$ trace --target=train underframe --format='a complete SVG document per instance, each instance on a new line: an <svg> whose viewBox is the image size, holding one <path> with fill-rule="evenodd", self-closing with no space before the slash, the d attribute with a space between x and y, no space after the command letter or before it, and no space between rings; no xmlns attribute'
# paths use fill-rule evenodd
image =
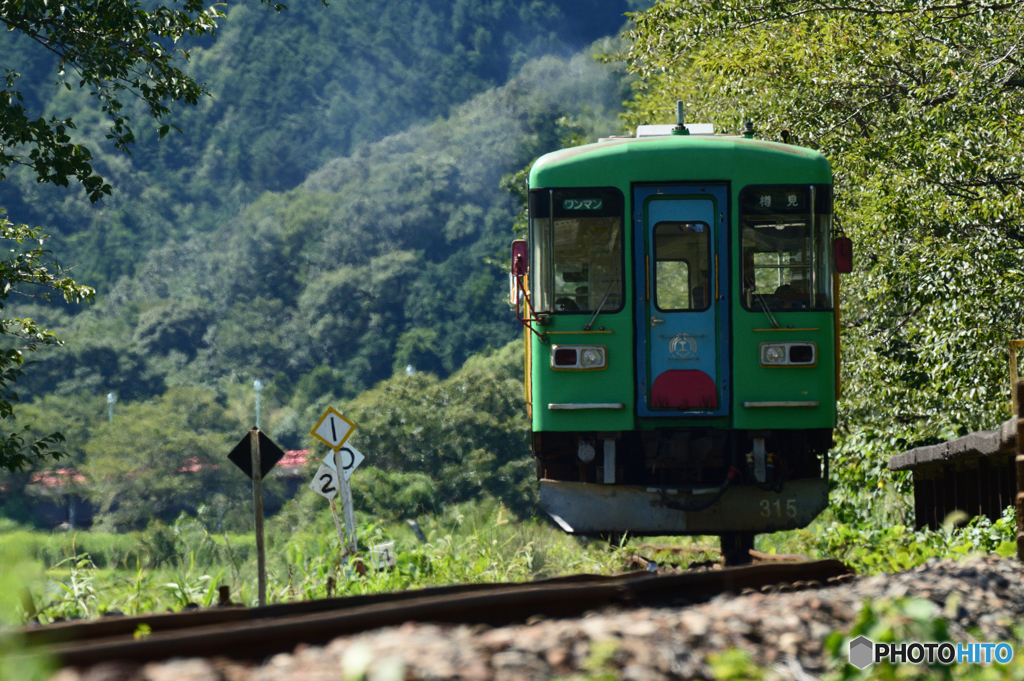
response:
<svg viewBox="0 0 1024 681"><path fill-rule="evenodd" d="M651 430L619 432L534 432L532 445L540 484L540 505L565 532L589 536L616 535L720 535L727 564L746 563L756 534L805 527L828 505L828 452L832 445L832 429L784 430L730 430L710 428L663 428Z"/></svg>

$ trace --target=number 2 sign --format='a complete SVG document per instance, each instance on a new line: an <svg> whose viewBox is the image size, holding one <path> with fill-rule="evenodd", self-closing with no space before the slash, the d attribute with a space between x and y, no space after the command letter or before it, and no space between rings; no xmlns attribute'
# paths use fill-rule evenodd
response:
<svg viewBox="0 0 1024 681"><path fill-rule="evenodd" d="M336 470L325 463L319 467L310 486L312 490L329 500L334 498L338 492L338 474Z"/></svg>

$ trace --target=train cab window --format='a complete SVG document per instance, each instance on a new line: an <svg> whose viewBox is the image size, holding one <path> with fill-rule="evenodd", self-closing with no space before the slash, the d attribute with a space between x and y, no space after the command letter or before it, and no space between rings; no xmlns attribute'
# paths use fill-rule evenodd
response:
<svg viewBox="0 0 1024 681"><path fill-rule="evenodd" d="M743 304L748 309L756 311L765 309L790 311L823 310L833 309L831 240L832 188L828 185L768 185L744 187L740 195L740 212L742 251Z"/></svg>
<svg viewBox="0 0 1024 681"><path fill-rule="evenodd" d="M655 265L654 272L654 299L657 309L661 311L705 310L710 304L709 286L710 254L710 226L702 222L660 222L653 227Z"/></svg>
<svg viewBox="0 0 1024 681"><path fill-rule="evenodd" d="M572 313L613 312L622 309L624 296L623 257L623 218L624 201L620 191L613 188L587 189L544 189L530 191L530 216L531 265L529 279L533 306L537 312Z"/></svg>

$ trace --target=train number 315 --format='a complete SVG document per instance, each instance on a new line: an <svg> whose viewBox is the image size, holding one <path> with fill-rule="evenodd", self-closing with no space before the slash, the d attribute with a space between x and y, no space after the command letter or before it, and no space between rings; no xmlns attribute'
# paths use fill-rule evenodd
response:
<svg viewBox="0 0 1024 681"><path fill-rule="evenodd" d="M797 515L797 502L795 498L790 498L785 500L784 506L781 498L773 501L766 499L760 500L760 515L765 518L780 518L787 517L791 519L795 519Z"/></svg>

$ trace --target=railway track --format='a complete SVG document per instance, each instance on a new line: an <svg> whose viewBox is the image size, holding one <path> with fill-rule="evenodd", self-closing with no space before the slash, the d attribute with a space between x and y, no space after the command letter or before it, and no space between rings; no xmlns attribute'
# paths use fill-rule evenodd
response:
<svg viewBox="0 0 1024 681"><path fill-rule="evenodd" d="M129 617L116 617L22 628L14 633L30 655L45 655L61 666L86 667L103 661L122 660L143 663L178 657L225 657L258 661L276 653L292 651L297 644L325 644L333 638L411 621L503 626L537 616L568 618L608 606L686 605L705 601L721 593L821 585L847 580L853 573L836 559L797 563L773 563L678 574L629 573L616 576L581 575L514 584L470 584L393 593L277 604L258 608L228 607ZM147 634L136 639L136 633L148 627Z"/></svg>

